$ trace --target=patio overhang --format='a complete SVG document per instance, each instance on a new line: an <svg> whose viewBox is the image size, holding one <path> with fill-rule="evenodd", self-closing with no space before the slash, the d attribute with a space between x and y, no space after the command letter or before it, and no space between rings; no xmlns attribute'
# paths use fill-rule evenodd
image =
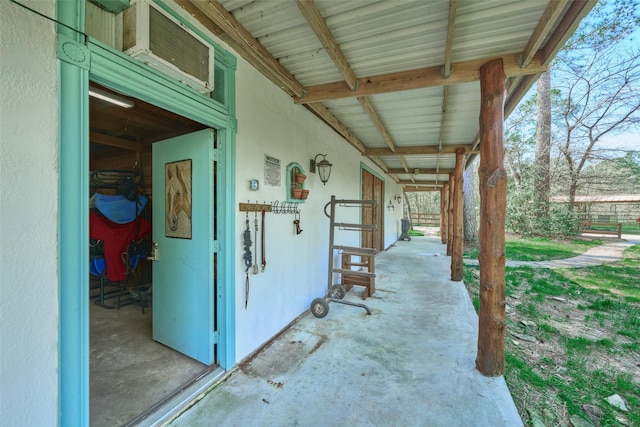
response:
<svg viewBox="0 0 640 427"><path fill-rule="evenodd" d="M395 2L308 0L275 3L267 0L225 0L219 1L176 0L176 2L292 98L292 102L302 105L322 120L406 191L441 191L441 209L447 218L440 228L451 261L451 280L462 280L462 192L463 170L481 155L480 178L481 205L480 226L481 302L477 367L485 375L500 375L504 368L504 223L506 200L506 174L504 167L503 121L528 91L596 1L553 0L530 2L500 0L490 3L467 0Z"/></svg>

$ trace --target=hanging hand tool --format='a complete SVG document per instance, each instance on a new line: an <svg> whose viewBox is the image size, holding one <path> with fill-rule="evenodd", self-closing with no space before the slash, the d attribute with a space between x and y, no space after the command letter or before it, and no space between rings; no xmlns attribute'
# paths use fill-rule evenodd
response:
<svg viewBox="0 0 640 427"><path fill-rule="evenodd" d="M296 233L297 235L301 234L303 230L300 227L300 215L299 211L296 211L295 214L294 224L296 229Z"/></svg>
<svg viewBox="0 0 640 427"><path fill-rule="evenodd" d="M258 223L257 209L254 215L255 234L254 249L255 257L255 261L253 267L253 274L258 274L259 272L259 268L257 264L257 250L258 232L259 228Z"/></svg>
<svg viewBox="0 0 640 427"><path fill-rule="evenodd" d="M266 267L267 262L266 259L266 254L265 233L265 216L266 212L264 208L262 211L262 266L261 271L264 272Z"/></svg>
<svg viewBox="0 0 640 427"><path fill-rule="evenodd" d="M251 234L248 213L247 211L245 225L246 223L246 228L243 234L244 244L244 256L243 256L246 268L245 271L246 275L245 288L245 309L247 308L249 296L249 275L248 271L252 264L251 243L252 245L250 234Z"/></svg>

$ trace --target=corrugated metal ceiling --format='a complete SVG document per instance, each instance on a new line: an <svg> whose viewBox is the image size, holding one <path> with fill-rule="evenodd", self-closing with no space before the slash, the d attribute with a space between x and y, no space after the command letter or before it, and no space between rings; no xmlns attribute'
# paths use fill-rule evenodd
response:
<svg viewBox="0 0 640 427"><path fill-rule="evenodd" d="M353 0L347 1L325 0L223 0L219 3L245 29L305 88L328 84L348 81L327 52L302 11L305 7L317 10L351 70L359 80L356 90L370 77L445 65L448 46L455 76L468 61L520 54L544 22L545 10L561 3L551 0L520 1L508 0L425 0L419 1L397 0ZM433 148L466 144L470 153L479 128L480 86L476 78L466 83L450 84L445 80L431 87L367 94L364 102L370 104L391 141L385 139L359 100L347 93L345 98L335 99L330 95L318 102L364 145L364 155L370 150L400 149L417 150L399 156L393 152L372 154L382 165L397 182L440 182L448 180L448 174L414 174L415 169L451 169L455 167L455 153L434 153ZM577 13L566 11L575 6L571 0L559 13L548 34L559 28L573 28L569 25L557 26L563 18L570 24L582 18L592 5L581 5ZM453 27L448 26L450 5L456 12ZM535 78L516 82L531 86ZM447 45L447 29L451 30L451 45ZM539 39L546 42L550 37L545 33ZM556 34L555 40L563 39L563 34ZM313 103L308 108L315 112ZM427 147L422 152L416 147Z"/></svg>

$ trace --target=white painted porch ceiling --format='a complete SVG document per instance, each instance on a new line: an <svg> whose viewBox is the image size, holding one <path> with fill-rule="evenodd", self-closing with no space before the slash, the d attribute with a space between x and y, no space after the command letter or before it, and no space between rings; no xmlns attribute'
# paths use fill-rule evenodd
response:
<svg viewBox="0 0 640 427"><path fill-rule="evenodd" d="M380 0L211 0L175 0L292 97L292 101L302 104L327 123L364 155L368 156L407 191L436 189L447 180L455 165L455 148L464 146L468 158L473 158L478 148L480 89L477 70L480 64L494 58L516 58L507 76L508 97L505 109L508 113L531 86L562 44L593 5L593 1L549 0ZM342 62L331 57L321 40L321 35L331 51L342 54ZM375 77L384 84L366 86L371 77ZM532 64L519 67L518 57ZM453 68L446 73L449 62ZM418 84L406 82L420 80Z"/></svg>

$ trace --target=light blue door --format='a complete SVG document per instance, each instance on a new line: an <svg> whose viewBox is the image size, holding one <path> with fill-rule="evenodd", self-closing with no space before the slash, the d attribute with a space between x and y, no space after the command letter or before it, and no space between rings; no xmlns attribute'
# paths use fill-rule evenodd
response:
<svg viewBox="0 0 640 427"><path fill-rule="evenodd" d="M215 363L214 338L215 300L214 281L214 226L215 222L214 185L214 130L208 129L154 143L152 152L153 174L152 183L153 241L158 243L153 268L153 339L207 365Z"/></svg>

